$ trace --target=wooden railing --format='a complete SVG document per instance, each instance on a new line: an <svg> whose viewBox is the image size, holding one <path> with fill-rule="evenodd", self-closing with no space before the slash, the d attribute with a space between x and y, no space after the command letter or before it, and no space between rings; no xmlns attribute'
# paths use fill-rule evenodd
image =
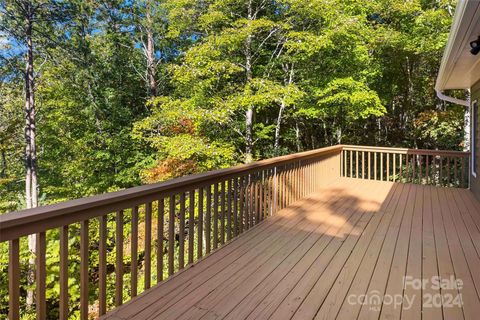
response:
<svg viewBox="0 0 480 320"><path fill-rule="evenodd" d="M27 310L25 304L26 288L33 288L27 282L27 270L32 268L26 261L33 255L27 251L27 236L34 235L36 242L34 273L35 297L33 307L38 319L55 318L66 319L77 312L81 319L97 317L188 266L297 200L315 191L320 187L341 176L355 178L461 187L468 187L468 153L458 152L340 145L261 161L246 165L175 179L161 183L133 188L125 190L7 214L0 216L0 245L9 247L0 252L8 252L9 319L17 319ZM46 301L47 277L58 282L58 293ZM70 293L79 291L79 298ZM1 272L5 272L5 266L0 266Z"/></svg>
<svg viewBox="0 0 480 320"><path fill-rule="evenodd" d="M356 178L410 183L452 187L468 188L469 182L469 152L413 149L358 146L343 146L341 168L342 176Z"/></svg>
<svg viewBox="0 0 480 320"><path fill-rule="evenodd" d="M8 245L9 262L8 267L9 319L18 319L25 310L25 288L27 284L25 268L29 268L24 252L27 246L27 236L34 235L36 240L34 289L35 288L34 308L38 319L55 318L65 319L77 312L82 320L105 314L109 310L200 259L288 205L314 191L331 180L340 177L340 159L342 145L317 150L275 158L227 169L174 179L169 181L28 210L10 213L0 216L0 245ZM46 302L46 276L58 282L58 294ZM79 299L73 299L70 289L77 290L79 285ZM54 267L47 269L47 258ZM79 280L72 284L72 278ZM53 305L57 309L47 308Z"/></svg>

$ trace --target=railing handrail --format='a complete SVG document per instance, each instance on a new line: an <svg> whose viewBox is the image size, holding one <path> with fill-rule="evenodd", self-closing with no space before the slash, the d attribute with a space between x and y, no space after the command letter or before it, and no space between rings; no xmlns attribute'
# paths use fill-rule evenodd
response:
<svg viewBox="0 0 480 320"><path fill-rule="evenodd" d="M363 146L361 145L342 145L343 150L350 151L375 151L380 152L378 151L383 151L391 153L406 154L431 155L444 156L453 156L466 157L470 155L470 152L466 151L439 150L423 149L404 148L392 147Z"/></svg>
<svg viewBox="0 0 480 320"><path fill-rule="evenodd" d="M248 172L285 164L300 160L305 160L342 151L343 145L338 145L309 151L272 158L228 168L172 179L164 182L134 187L119 191L92 196L40 207L7 213L0 216L0 242L2 242L65 225L76 223L142 203L159 199L161 194L177 191L204 184Z"/></svg>
<svg viewBox="0 0 480 320"><path fill-rule="evenodd" d="M392 153L466 157L470 155L470 152L442 150L432 150L353 145L335 145L314 150L277 157L237 166L173 179L159 183L144 185L114 192L106 193L35 208L16 211L0 215L0 243L9 240L48 229L78 222L142 203L146 200L158 200L161 194L166 194L183 189L187 190L192 186L196 186L248 172L285 164L300 160L305 160L342 151L383 151Z"/></svg>

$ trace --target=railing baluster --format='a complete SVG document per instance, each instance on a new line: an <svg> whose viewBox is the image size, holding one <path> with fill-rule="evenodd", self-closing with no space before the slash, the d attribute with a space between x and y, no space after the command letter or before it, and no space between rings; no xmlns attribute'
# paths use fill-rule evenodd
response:
<svg viewBox="0 0 480 320"><path fill-rule="evenodd" d="M41 232L36 234L36 309L37 319L46 319L46 260L46 237L45 232Z"/></svg>
<svg viewBox="0 0 480 320"><path fill-rule="evenodd" d="M170 195L169 200L169 215L168 238L168 274L169 276L173 275L174 271L174 245L175 234L174 236L175 229L174 231L175 225L175 195Z"/></svg>
<svg viewBox="0 0 480 320"><path fill-rule="evenodd" d="M219 200L218 182L214 182L213 203L213 249L217 249L218 247L219 234L218 231L219 231L218 226Z"/></svg>
<svg viewBox="0 0 480 320"><path fill-rule="evenodd" d="M300 175L301 181L301 197L304 197L306 194L306 163L302 162L301 167L301 177Z"/></svg>
<svg viewBox="0 0 480 320"><path fill-rule="evenodd" d="M248 184L248 196L246 202L248 203L247 208L247 215L248 213L247 222L248 228L250 228L254 226L254 222L256 213L255 205L256 205L255 199L256 189L256 173L253 173L249 175Z"/></svg>
<svg viewBox="0 0 480 320"><path fill-rule="evenodd" d="M410 159L410 155L408 154L406 154L405 157L405 182L408 183L412 182L411 178L412 174L411 163Z"/></svg>
<svg viewBox="0 0 480 320"><path fill-rule="evenodd" d="M239 182L237 177L233 178L233 237L236 237L238 234L238 196Z"/></svg>
<svg viewBox="0 0 480 320"><path fill-rule="evenodd" d="M260 209L262 216L262 220L266 220L265 219L268 215L268 210L267 212L268 204L268 188L270 177L270 170L265 170L261 173L263 174L261 186L261 195L262 199L261 203L262 205Z"/></svg>
<svg viewBox="0 0 480 320"><path fill-rule="evenodd" d="M253 173L252 175L251 188L250 203L251 201L250 220L250 227L253 227L258 219L258 212L257 208L258 202L258 184L257 173Z"/></svg>
<svg viewBox="0 0 480 320"><path fill-rule="evenodd" d="M157 228L157 284L163 280L164 258L164 227L165 205L165 198L161 197L158 201L158 205Z"/></svg>
<svg viewBox="0 0 480 320"><path fill-rule="evenodd" d="M290 183L291 179L290 178L291 170L290 166L287 166L287 171L286 169L284 178L285 192L285 203L284 208L288 206L290 203L290 190L291 192Z"/></svg>
<svg viewBox="0 0 480 320"><path fill-rule="evenodd" d="M183 269L184 267L185 242L185 193L181 191L179 202L180 200L179 222L179 250L178 257L179 269Z"/></svg>
<svg viewBox="0 0 480 320"><path fill-rule="evenodd" d="M239 234L243 233L245 215L244 210L245 212L245 205L244 201L245 195L244 182L244 178L243 176L239 178L239 188L240 193L239 198L239 215L238 220L239 218L238 224L239 222Z"/></svg>
<svg viewBox="0 0 480 320"><path fill-rule="evenodd" d="M286 192L287 197L286 202L286 206L289 206L291 202L292 192L292 168L291 163L288 167L287 175L286 178L285 185L287 189L287 194Z"/></svg>
<svg viewBox="0 0 480 320"><path fill-rule="evenodd" d="M59 283L60 293L59 298L60 302L59 307L59 316L60 320L66 320L68 317L68 268L68 224L59 228L60 244L60 248Z"/></svg>
<svg viewBox="0 0 480 320"><path fill-rule="evenodd" d="M446 186L449 186L450 185L450 181L451 175L450 166L451 158L449 157L445 158L447 159L447 177Z"/></svg>
<svg viewBox="0 0 480 320"><path fill-rule="evenodd" d="M260 221L264 220L265 218L265 212L264 208L265 202L265 190L266 180L265 171L261 171L260 174L259 193L259 209Z"/></svg>
<svg viewBox="0 0 480 320"><path fill-rule="evenodd" d="M368 178L369 180L372 179L372 153L370 152L368 152Z"/></svg>
<svg viewBox="0 0 480 320"><path fill-rule="evenodd" d="M248 224L249 228L253 227L257 218L257 210L256 208L258 200L258 197L256 196L257 192L257 173L255 172L250 175L249 187L248 206Z"/></svg>
<svg viewBox="0 0 480 320"><path fill-rule="evenodd" d="M244 231L248 230L249 219L249 209L250 203L248 199L250 195L250 188L249 175L245 175L244 180L244 194L242 199L243 203L243 212L244 210L243 217L243 229Z"/></svg>
<svg viewBox="0 0 480 320"><path fill-rule="evenodd" d="M89 291L89 275L88 271L89 261L89 221L84 219L81 223L80 232L80 318L83 320L88 320Z"/></svg>
<svg viewBox="0 0 480 320"><path fill-rule="evenodd" d="M115 295L115 306L120 306L123 302L123 241L123 229L124 223L123 218L124 214L123 210L119 210L116 215L116 233L115 237L116 255L116 263L115 270L116 274Z"/></svg>
<svg viewBox="0 0 480 320"><path fill-rule="evenodd" d="M275 176L276 171L276 167L270 170L269 186L268 187L269 198L268 211L269 209L268 215L272 215L276 209L276 199L277 197L275 193L276 191L276 185L275 187L276 181L276 174ZM307 176L307 180L308 182L308 178Z"/></svg>
<svg viewBox="0 0 480 320"><path fill-rule="evenodd" d="M422 172L423 168L423 164L422 155L417 155L418 160L419 174L419 184L423 184L423 176Z"/></svg>
<svg viewBox="0 0 480 320"><path fill-rule="evenodd" d="M426 184L429 185L430 183L430 175L429 168L430 164L429 159L429 155L426 155Z"/></svg>
<svg viewBox="0 0 480 320"><path fill-rule="evenodd" d="M20 317L20 306L19 302L20 298L20 270L19 253L20 249L19 244L19 239L9 240L9 262L8 266L9 294L9 320L18 320Z"/></svg>
<svg viewBox="0 0 480 320"><path fill-rule="evenodd" d="M131 226L131 297L135 297L137 294L138 270L138 206L134 206L132 209Z"/></svg>
<svg viewBox="0 0 480 320"><path fill-rule="evenodd" d="M387 160L386 173L386 180L389 181L390 181L390 154L391 153L387 152L387 157L386 162Z"/></svg>
<svg viewBox="0 0 480 320"><path fill-rule="evenodd" d="M298 164L296 163L294 163L293 172L293 181L292 186L293 192L292 203L296 201L298 198Z"/></svg>
<svg viewBox="0 0 480 320"><path fill-rule="evenodd" d="M220 210L219 214L220 222L220 243L223 245L225 242L225 213L226 209L225 205L226 187L225 181L222 181L221 185L220 200Z"/></svg>
<svg viewBox="0 0 480 320"><path fill-rule="evenodd" d="M350 150L349 154L350 152L350 178L353 178L353 163L352 150Z"/></svg>
<svg viewBox="0 0 480 320"><path fill-rule="evenodd" d="M250 216L250 203L249 198L251 194L250 193L250 175L245 175L244 180L244 221L243 223L244 227L244 231L248 230L249 226Z"/></svg>
<svg viewBox="0 0 480 320"><path fill-rule="evenodd" d="M303 190L302 175L303 177L302 165L299 161L298 163L297 161L296 166L296 167L295 188L295 200L293 201L297 201L300 197L301 198Z"/></svg>
<svg viewBox="0 0 480 320"><path fill-rule="evenodd" d="M442 156L439 156L439 185L442 186L444 185L443 178L443 160Z"/></svg>
<svg viewBox="0 0 480 320"><path fill-rule="evenodd" d="M399 168L400 182L403 182L403 155L401 154L399 154Z"/></svg>
<svg viewBox="0 0 480 320"><path fill-rule="evenodd" d="M380 180L383 181L384 179L384 154L382 151L380 154Z"/></svg>
<svg viewBox="0 0 480 320"><path fill-rule="evenodd" d="M359 178L359 153L360 152L356 151L356 155L355 158L356 160L355 175L356 178Z"/></svg>
<svg viewBox="0 0 480 320"><path fill-rule="evenodd" d="M227 218L226 216L227 222L227 233L226 238L227 236L227 241L230 241L232 237L232 191L233 193L232 184L232 179L230 178L227 182L227 190L228 188L227 195L227 208L226 212Z"/></svg>
<svg viewBox="0 0 480 320"><path fill-rule="evenodd" d="M107 294L106 290L107 278L107 242L107 215L103 215L99 217L99 280L99 315L104 315L107 310L106 300Z"/></svg>
<svg viewBox="0 0 480 320"><path fill-rule="evenodd" d="M397 178L396 177L396 153L394 153L392 154L393 158L393 182L396 182Z"/></svg>
<svg viewBox="0 0 480 320"><path fill-rule="evenodd" d="M198 225L197 246L197 259L200 259L203 255L203 242L204 236L203 232L204 220L203 216L204 210L203 206L204 204L204 196L203 187L198 188Z"/></svg>
<svg viewBox="0 0 480 320"><path fill-rule="evenodd" d="M276 173L275 192L275 198L276 196L275 205L275 211L277 212L281 210L282 208L282 166L278 166L276 169Z"/></svg>
<svg viewBox="0 0 480 320"><path fill-rule="evenodd" d="M144 247L145 251L144 280L144 288L149 289L151 285L151 254L152 222L152 203L148 202L145 206L145 243Z"/></svg>
<svg viewBox="0 0 480 320"><path fill-rule="evenodd" d="M194 238L195 230L194 232L195 222L194 220L195 216L195 190L190 190L189 193L189 212L188 245L188 263L191 264L194 262Z"/></svg>
<svg viewBox="0 0 480 320"><path fill-rule="evenodd" d="M285 198L285 186L284 182L285 172L285 168L283 165L281 168L280 166L279 179L278 187L279 189L279 210L281 210L284 208Z"/></svg>
<svg viewBox="0 0 480 320"><path fill-rule="evenodd" d="M252 203L251 202L251 198L252 194L251 189L252 183L251 179L251 175L246 175L245 178L245 222L244 227L245 225L245 230L248 230L250 225L250 218L252 209L251 208Z"/></svg>
<svg viewBox="0 0 480 320"><path fill-rule="evenodd" d="M362 171L361 169L362 173L362 179L365 179L365 152L362 151Z"/></svg>
<svg viewBox="0 0 480 320"><path fill-rule="evenodd" d="M205 228L206 248L206 254L209 254L211 250L211 185L209 185L206 190L206 213L205 222L206 224Z"/></svg>
<svg viewBox="0 0 480 320"><path fill-rule="evenodd" d="M300 164L296 163L295 168L295 174L294 187L294 191L295 197L294 201L297 201L299 197L299 165Z"/></svg>
<svg viewBox="0 0 480 320"><path fill-rule="evenodd" d="M414 153L412 156L412 183L415 183L416 179L416 157L417 157Z"/></svg>
<svg viewBox="0 0 480 320"><path fill-rule="evenodd" d="M265 218L265 212L266 194L265 189L267 178L266 173L267 175L267 172L263 170L261 172L260 170L260 175L259 194L259 205L260 221L263 221Z"/></svg>
<svg viewBox="0 0 480 320"><path fill-rule="evenodd" d="M454 186L459 187L460 184L458 182L458 172L457 172L458 170L457 157L454 157Z"/></svg>
<svg viewBox="0 0 480 320"><path fill-rule="evenodd" d="M343 177L344 175L343 176L344 170L344 160L343 149L340 155L340 176Z"/></svg>
<svg viewBox="0 0 480 320"><path fill-rule="evenodd" d="M245 225L247 230L251 227L251 223L253 220L253 178L251 174L246 177L248 177L246 181L247 184L246 189L246 221Z"/></svg>
<svg viewBox="0 0 480 320"><path fill-rule="evenodd" d="M373 153L373 180L375 180L376 181L378 176L378 172L377 157L377 153L375 150Z"/></svg>
<svg viewBox="0 0 480 320"><path fill-rule="evenodd" d="M256 225L260 219L261 218L259 209L260 207L260 198L261 200L260 191L260 187L261 179L260 174L258 171L255 175L254 190L254 199L253 197L255 215L254 216L254 221L253 225Z"/></svg>

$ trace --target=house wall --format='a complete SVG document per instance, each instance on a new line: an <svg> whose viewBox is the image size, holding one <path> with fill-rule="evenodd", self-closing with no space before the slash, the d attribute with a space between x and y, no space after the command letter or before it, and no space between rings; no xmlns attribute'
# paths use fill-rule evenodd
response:
<svg viewBox="0 0 480 320"><path fill-rule="evenodd" d="M472 144L471 149L475 148L475 152L477 160L476 173L476 178L472 173L472 169L470 174L471 188L472 191L480 201L480 122L480 110L478 109L480 106L480 79L472 86L471 91L471 99L472 103L477 100L477 110L478 114L476 126L473 126L474 119L473 114L471 114L472 128L476 127L476 132L472 131L472 135L475 135L476 139L471 138ZM473 166L473 160L472 163Z"/></svg>

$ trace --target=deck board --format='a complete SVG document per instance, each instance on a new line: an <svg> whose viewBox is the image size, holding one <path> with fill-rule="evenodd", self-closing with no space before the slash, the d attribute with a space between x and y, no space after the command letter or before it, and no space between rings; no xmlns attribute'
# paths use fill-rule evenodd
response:
<svg viewBox="0 0 480 320"><path fill-rule="evenodd" d="M101 319L402 319L475 319L480 312L480 205L467 190L442 188L345 178L341 178L318 191L282 210L274 217L269 218L195 264L109 313ZM428 285L423 289L404 285L404 277L409 276L419 280L439 276L445 279L452 277L463 281L462 289L439 289ZM415 297L412 306L408 308L387 303L352 303L356 296L377 294L381 297ZM463 306L450 306L445 303L439 307L429 308L424 295L443 296L453 295L462 294Z"/></svg>

